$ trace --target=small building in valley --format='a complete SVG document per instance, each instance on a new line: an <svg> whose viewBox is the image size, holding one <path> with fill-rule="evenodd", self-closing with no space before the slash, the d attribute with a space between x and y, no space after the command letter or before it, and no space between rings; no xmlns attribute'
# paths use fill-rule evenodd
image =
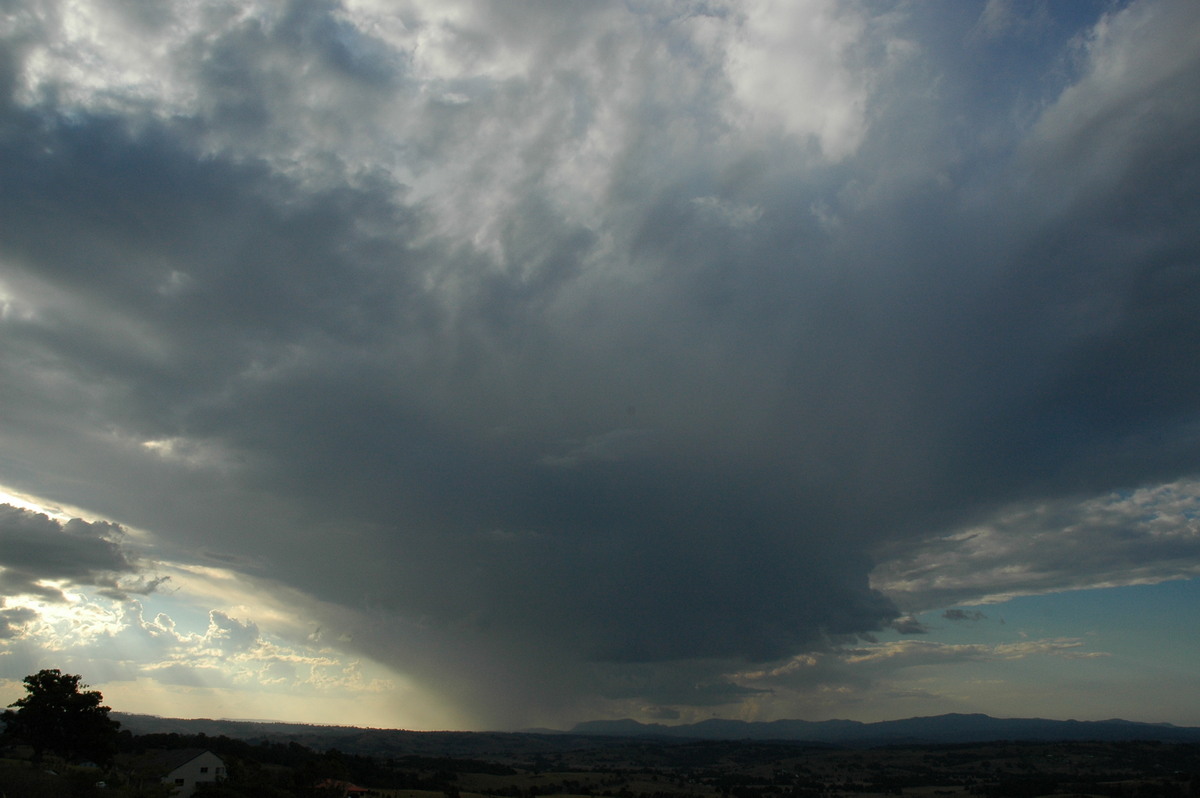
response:
<svg viewBox="0 0 1200 798"><path fill-rule="evenodd" d="M192 748L149 752L138 757L132 764L141 781L156 781L173 786L172 798L191 798L200 784L219 781L226 777L226 769L224 761L210 750Z"/></svg>

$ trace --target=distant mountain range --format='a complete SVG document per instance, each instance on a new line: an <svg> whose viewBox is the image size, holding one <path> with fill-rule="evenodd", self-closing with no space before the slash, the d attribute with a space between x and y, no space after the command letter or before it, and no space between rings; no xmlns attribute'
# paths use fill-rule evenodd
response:
<svg viewBox="0 0 1200 798"><path fill-rule="evenodd" d="M630 719L579 723L569 731L533 730L526 732L422 732L269 722L197 719L189 720L113 712L114 717L135 734L164 733L220 735L252 741L294 741L319 751L334 747L344 751L389 756L404 754L471 756L531 754L619 746L632 741L682 742L687 741L731 741L780 742L860 747L914 744L983 743L999 741L1119 741L1200 742L1200 728L1120 720L1086 721L1021 718L1001 719L982 714L951 714L869 723L848 720L748 722L716 719L685 725L644 724Z"/></svg>
<svg viewBox="0 0 1200 798"><path fill-rule="evenodd" d="M1117 719L1099 721L1053 720L1034 718L997 718L982 714L945 714L934 716L868 723L846 720L811 721L791 720L760 722L714 719L683 725L644 724L633 720L593 721L577 724L569 733L589 735L717 740L797 741L859 746L916 743L967 743L1005 740L1020 741L1073 741L1088 740L1109 741L1154 740L1166 742L1200 742L1200 728L1128 721Z"/></svg>

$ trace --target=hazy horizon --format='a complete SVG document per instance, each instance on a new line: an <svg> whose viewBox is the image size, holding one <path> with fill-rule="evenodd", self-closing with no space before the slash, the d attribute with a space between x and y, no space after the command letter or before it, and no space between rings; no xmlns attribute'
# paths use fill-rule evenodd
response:
<svg viewBox="0 0 1200 798"><path fill-rule="evenodd" d="M554 727L602 717L687 724L710 717L880 720L957 713L1200 724L1200 636L1191 633L1200 592L1200 4L1186 0L901 0L282 0L28 0L0 8L0 704L17 699L23 676L49 666L80 674L121 710L165 715L281 717L405 729Z"/></svg>
<svg viewBox="0 0 1200 798"><path fill-rule="evenodd" d="M166 722L196 722L291 726L311 726L317 728L353 728L366 730L447 733L523 734L528 733L572 734L578 727L593 724L633 722L647 728L686 728L705 724L710 721L748 724L809 723L814 724L837 723L858 723L864 726L956 716L961 717L982 717L1002 721L1047 721L1055 723L1112 723L1200 730L1200 726L1177 725L1167 722L1137 721L1124 718L1109 718L1085 720L1077 718L1052 718L1036 716L998 716L985 713L944 713L936 715L885 719L877 721L855 721L843 718L804 719L800 718L782 718L771 721L747 721L729 718L708 718L690 722L639 721L632 718L613 718L581 720L563 727L531 727L508 729L429 729L417 730L398 727L363 726L331 722L327 723L262 718L210 717L177 717L153 714L125 712L114 708L112 713L119 721L122 716L149 718ZM598 732L586 731L582 734L593 734Z"/></svg>

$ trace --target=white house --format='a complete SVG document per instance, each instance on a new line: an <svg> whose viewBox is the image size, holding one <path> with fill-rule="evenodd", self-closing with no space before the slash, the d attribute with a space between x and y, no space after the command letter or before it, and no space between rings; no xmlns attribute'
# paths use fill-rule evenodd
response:
<svg viewBox="0 0 1200 798"><path fill-rule="evenodd" d="M174 785L173 798L191 798L199 783L219 781L227 775L223 759L209 751L200 749L181 749L181 750L161 752L158 765L162 783Z"/></svg>

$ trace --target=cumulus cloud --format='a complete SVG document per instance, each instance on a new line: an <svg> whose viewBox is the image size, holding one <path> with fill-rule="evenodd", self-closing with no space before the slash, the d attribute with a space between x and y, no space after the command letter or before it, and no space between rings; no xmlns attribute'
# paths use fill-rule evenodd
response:
<svg viewBox="0 0 1200 798"><path fill-rule="evenodd" d="M906 616L897 619L892 622L892 628L896 631L902 634L927 634L929 630L927 626L911 616Z"/></svg>
<svg viewBox="0 0 1200 798"><path fill-rule="evenodd" d="M863 35L869 20L852 6L820 0L798 3L758 0L721 7L716 21L709 17L701 29L708 35L703 38L722 48L726 64L725 72L738 105L733 113L739 125L777 124L787 133L815 141L824 156L837 161L855 152L867 133L867 105L873 86L874 69L868 58L868 38ZM691 25L704 24L692 19Z"/></svg>
<svg viewBox="0 0 1200 798"><path fill-rule="evenodd" d="M0 481L141 530L156 559L273 579L337 620L337 645L388 664L482 725L533 725L615 702L671 709L767 700L759 687L729 678L839 651L882 631L927 632L909 613L1027 593L1192 576L1200 557L1192 544L1197 395L1196 172L1200 14L1193 3L1158 0L1070 16L1047 4L1018 59L1003 49L1033 22L999 1L965 15L837 2L484 4L296 1L176 4L147 13L107 2L49 3L9 15L0 84L5 179L0 212ZM59 597L68 582L123 600L160 586L125 553L116 524L56 521L10 508L4 516L4 593ZM162 652L207 651L214 669L250 656L265 683L325 679L321 664L268 656L263 625L223 605L190 643L167 621L127 621ZM1016 64L1005 86L971 60L983 51ZM934 649L916 646L868 656L893 663ZM163 652L161 675L187 679L183 660Z"/></svg>
<svg viewBox="0 0 1200 798"><path fill-rule="evenodd" d="M209 616L210 620L208 629L205 634L205 643L221 654L227 654L249 650L259 645L260 641L258 626L251 621L241 621L215 609Z"/></svg>
<svg viewBox="0 0 1200 798"><path fill-rule="evenodd" d="M148 619L140 600L115 601L81 595L65 606L34 603L0 609L0 639L8 643L5 654L19 654L26 670L49 663L86 672L92 678L118 687L146 679L167 687L269 691L291 696L298 702L319 695L381 692L392 686L384 677L365 674L358 661L318 641L291 639L287 624L272 623L272 631L262 630L256 621L219 610L209 611L207 628L190 629L163 611Z"/></svg>

